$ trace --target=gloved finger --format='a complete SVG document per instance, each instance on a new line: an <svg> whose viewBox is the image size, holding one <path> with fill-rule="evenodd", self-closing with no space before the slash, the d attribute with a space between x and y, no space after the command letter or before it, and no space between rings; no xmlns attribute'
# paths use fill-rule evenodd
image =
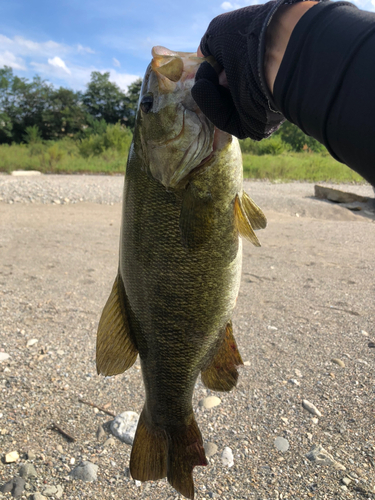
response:
<svg viewBox="0 0 375 500"><path fill-rule="evenodd" d="M221 130L234 135L239 138L243 138L247 136L243 129L239 115L234 105L232 97L228 89L208 79L202 78L196 82L191 91L194 99L201 110L214 125ZM216 81L218 79L216 74Z"/></svg>

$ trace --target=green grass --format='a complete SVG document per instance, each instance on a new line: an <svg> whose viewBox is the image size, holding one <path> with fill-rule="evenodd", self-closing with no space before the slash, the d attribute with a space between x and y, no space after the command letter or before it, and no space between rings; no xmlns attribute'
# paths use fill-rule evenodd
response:
<svg viewBox="0 0 375 500"><path fill-rule="evenodd" d="M127 152L118 150L113 148L107 149L100 154L83 157L76 142L70 139L65 139L57 142L41 143L26 145L0 145L0 171L9 173L14 170L38 170L44 173L61 173L124 174L127 158ZM305 152L301 153L285 152L278 155L263 155L259 156L246 153L243 154L244 178L276 180L285 182L296 180L315 182L319 181L344 182L364 182L362 177L344 165L336 161L326 153L317 153Z"/></svg>
<svg viewBox="0 0 375 500"><path fill-rule="evenodd" d="M289 152L278 155L265 155L259 156L247 154L243 154L243 169L245 178L276 180L286 182L295 180L312 182L323 181L342 183L362 183L366 181L358 174L345 165L336 161L327 153L313 153L307 152L297 153Z"/></svg>

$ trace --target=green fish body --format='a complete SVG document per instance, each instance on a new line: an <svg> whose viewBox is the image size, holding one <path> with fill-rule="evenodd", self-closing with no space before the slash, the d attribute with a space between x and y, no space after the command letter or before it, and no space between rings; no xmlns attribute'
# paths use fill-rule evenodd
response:
<svg viewBox="0 0 375 500"><path fill-rule="evenodd" d="M146 393L146 401L140 417L131 455L130 468L133 478L143 481L167 477L172 486L189 499L194 497L193 466L207 464L201 434L195 420L192 405L193 390L199 373L204 384L212 390L227 391L235 386L238 376L237 368L242 362L232 332L231 319L239 288L242 256L240 234L259 246L254 230L266 226L266 221L262 212L242 190L242 162L238 140L223 132L216 131L196 106L190 95L190 90L199 61L193 54L177 53L159 47L153 49L153 60L144 79L133 143L130 151L125 178L120 248L119 271L99 324L97 344L97 372L107 375L120 374L133 364L139 353Z"/></svg>

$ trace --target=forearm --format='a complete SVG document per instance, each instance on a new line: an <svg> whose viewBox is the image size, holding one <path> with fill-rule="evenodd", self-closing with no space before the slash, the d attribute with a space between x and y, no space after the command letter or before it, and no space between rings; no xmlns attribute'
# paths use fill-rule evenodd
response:
<svg viewBox="0 0 375 500"><path fill-rule="evenodd" d="M266 82L272 94L275 80L284 55L291 35L294 28L303 15L311 8L319 2L315 1L305 1L291 5L287 5L280 7L272 19L270 24L267 29L266 36L266 41L264 67Z"/></svg>

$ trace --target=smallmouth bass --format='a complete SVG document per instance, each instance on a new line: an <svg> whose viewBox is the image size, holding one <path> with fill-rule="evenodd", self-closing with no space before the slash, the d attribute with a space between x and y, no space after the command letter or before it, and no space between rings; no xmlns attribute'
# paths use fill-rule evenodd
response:
<svg viewBox="0 0 375 500"><path fill-rule="evenodd" d="M185 497L194 499L193 467L207 464L201 433L195 419L192 404L193 391L199 373L204 385L212 390L229 391L236 385L241 358L233 335L231 319L240 284L242 255L241 236L260 246L254 230L266 227L265 215L243 191L242 160L237 139L216 129L200 111L191 96L195 73L202 60L194 54L169 51L162 47L154 47L152 61L147 70L142 86L133 141L129 154L125 179L118 274L100 320L97 338L97 371L107 376L121 373L131 367L139 354L146 395L146 401L140 417L131 454L130 469L133 478L143 481L167 477L170 484Z"/></svg>

